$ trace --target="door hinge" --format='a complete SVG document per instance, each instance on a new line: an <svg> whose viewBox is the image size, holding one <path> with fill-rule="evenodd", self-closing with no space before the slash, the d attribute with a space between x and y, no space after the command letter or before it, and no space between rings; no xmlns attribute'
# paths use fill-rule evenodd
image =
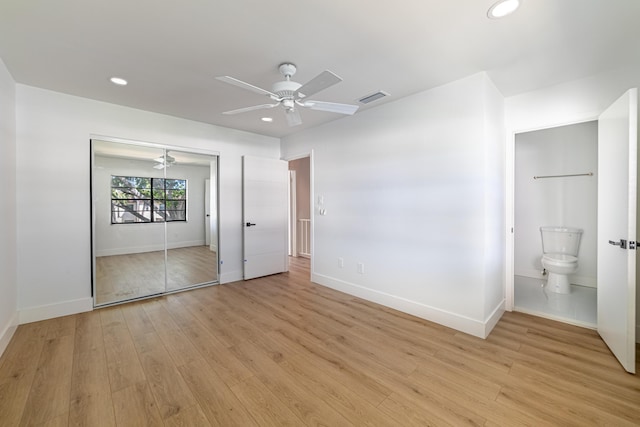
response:
<svg viewBox="0 0 640 427"><path fill-rule="evenodd" d="M630 250L634 249L635 251L636 247L636 241L630 241L628 242L629 248Z"/></svg>

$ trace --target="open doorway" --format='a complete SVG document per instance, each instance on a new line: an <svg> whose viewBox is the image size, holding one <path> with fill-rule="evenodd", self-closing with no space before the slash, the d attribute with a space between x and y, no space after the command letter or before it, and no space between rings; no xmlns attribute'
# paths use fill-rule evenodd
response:
<svg viewBox="0 0 640 427"><path fill-rule="evenodd" d="M311 166L310 157L307 156L288 161L290 176L289 219L289 255L294 258L301 258L301 263L312 258L312 242L311 189Z"/></svg>
<svg viewBox="0 0 640 427"><path fill-rule="evenodd" d="M581 123L515 134L514 203L514 310L595 329L597 322L597 309L596 270L598 133L597 120ZM542 264L543 249L541 227L565 228L579 230L581 235L576 256L577 262L569 275L570 291L565 293L552 292L545 284L550 274ZM551 250L548 241L546 249Z"/></svg>

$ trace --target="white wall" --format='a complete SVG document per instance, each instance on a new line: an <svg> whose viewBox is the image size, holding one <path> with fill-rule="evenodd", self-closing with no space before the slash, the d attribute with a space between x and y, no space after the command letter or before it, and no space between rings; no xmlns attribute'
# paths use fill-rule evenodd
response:
<svg viewBox="0 0 640 427"><path fill-rule="evenodd" d="M634 66L608 71L582 79L558 85L541 90L510 97L505 99L505 113L507 129L507 156L512 157L515 133L596 119L598 115L630 88L635 87L640 87L640 66ZM640 310L637 310L637 339L640 340ZM637 302L636 306L640 308L640 292L636 292ZM507 211L508 218L512 218L512 212ZM512 201L508 199L507 206L511 205ZM506 250L513 251L509 245Z"/></svg>
<svg viewBox="0 0 640 427"><path fill-rule="evenodd" d="M516 275L537 278L542 278L541 265L542 246L539 228L546 225L556 225L575 227L583 230L579 252L578 270L571 277L571 283L592 287L596 287L597 187L597 138L597 120L582 123L523 133L516 135L515 160L515 245L514 262ZM592 172L593 176L539 179L532 179L536 176L587 173Z"/></svg>
<svg viewBox="0 0 640 427"><path fill-rule="evenodd" d="M16 116L15 101L16 97L15 84L12 78L1 59L0 60L0 190L2 197L0 204L0 354L1 356L15 330L18 322L17 309L17 289L16 250L17 241L16 228L17 223L16 214Z"/></svg>
<svg viewBox="0 0 640 427"><path fill-rule="evenodd" d="M164 250L164 223L111 224L111 175L151 177L165 175L162 171L158 175L153 163L130 159L119 159L108 157L96 156L94 177L95 223L95 256L104 256ZM205 180L210 178L209 167L190 165L175 165L167 170L167 178L187 179L187 206L188 220L184 222L175 222L167 223L167 238L171 248L205 245L204 194ZM96 191L102 194L96 195Z"/></svg>
<svg viewBox="0 0 640 427"><path fill-rule="evenodd" d="M220 152L220 279L222 283L242 279L241 156L246 154L275 158L279 158L279 140L258 135L62 94L17 84L16 94L17 116L17 171L18 307L22 323L91 309L90 201L90 136L99 135L190 148L213 150Z"/></svg>
<svg viewBox="0 0 640 427"><path fill-rule="evenodd" d="M485 74L481 73L458 81L390 103L284 138L282 142L283 159L292 158L314 151L314 239L312 280L479 336L485 336L500 316L503 299L504 184L503 157L503 99ZM318 197L323 197L327 216L319 216ZM357 263L364 264L364 274L358 274ZM338 257L344 258L344 268L338 266Z"/></svg>

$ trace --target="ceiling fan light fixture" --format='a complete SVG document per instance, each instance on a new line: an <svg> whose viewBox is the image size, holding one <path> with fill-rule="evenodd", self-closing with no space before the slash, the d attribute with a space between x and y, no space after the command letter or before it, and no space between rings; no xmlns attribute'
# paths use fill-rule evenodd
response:
<svg viewBox="0 0 640 427"><path fill-rule="evenodd" d="M493 19L499 19L511 14L517 10L521 5L523 0L500 0L491 6L487 13L488 18Z"/></svg>

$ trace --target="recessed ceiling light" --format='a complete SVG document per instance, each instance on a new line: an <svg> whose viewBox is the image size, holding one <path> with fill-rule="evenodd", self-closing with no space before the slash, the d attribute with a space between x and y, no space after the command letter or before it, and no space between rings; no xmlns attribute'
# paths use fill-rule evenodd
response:
<svg viewBox="0 0 640 427"><path fill-rule="evenodd" d="M122 86L127 85L128 82L124 79L119 77L113 77L109 80L114 84Z"/></svg>
<svg viewBox="0 0 640 427"><path fill-rule="evenodd" d="M269 117L262 117L261 120L265 122L273 122L273 118Z"/></svg>
<svg viewBox="0 0 640 427"><path fill-rule="evenodd" d="M516 11L522 3L522 0L500 0L491 6L491 7L488 11L487 16L491 19L498 19L506 16Z"/></svg>

